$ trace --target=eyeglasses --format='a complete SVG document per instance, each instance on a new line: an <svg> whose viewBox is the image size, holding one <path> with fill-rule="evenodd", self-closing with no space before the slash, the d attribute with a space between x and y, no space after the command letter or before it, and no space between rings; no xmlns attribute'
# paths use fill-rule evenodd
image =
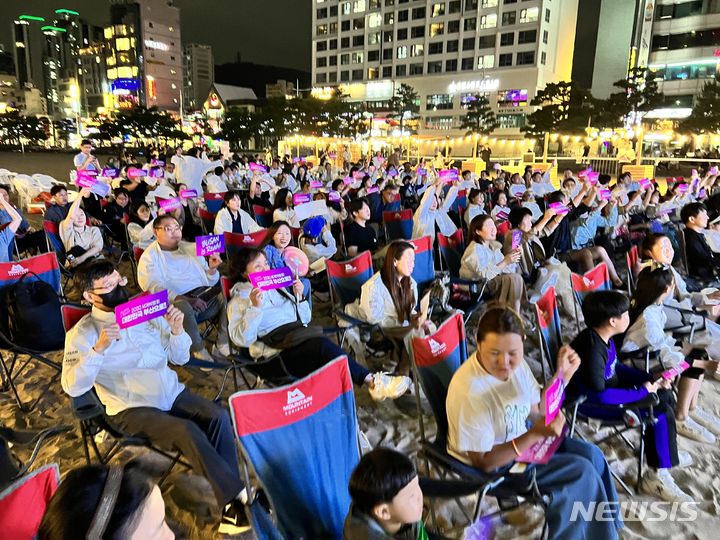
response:
<svg viewBox="0 0 720 540"><path fill-rule="evenodd" d="M167 233L171 233L182 230L179 226L162 226L160 227L156 227L156 229L161 229L165 231Z"/></svg>
<svg viewBox="0 0 720 540"><path fill-rule="evenodd" d="M124 286L128 283L128 279L121 275L117 273L108 277L107 280L102 287L91 289L90 288L90 292L96 293L104 291L108 292L114 289L119 285Z"/></svg>

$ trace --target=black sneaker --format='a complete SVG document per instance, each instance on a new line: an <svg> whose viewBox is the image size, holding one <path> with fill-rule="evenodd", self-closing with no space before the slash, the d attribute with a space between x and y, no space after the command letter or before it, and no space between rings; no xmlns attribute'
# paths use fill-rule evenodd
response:
<svg viewBox="0 0 720 540"><path fill-rule="evenodd" d="M239 500L235 500L224 507L217 533L229 536L237 536L250 530L250 526L245 511L244 505Z"/></svg>

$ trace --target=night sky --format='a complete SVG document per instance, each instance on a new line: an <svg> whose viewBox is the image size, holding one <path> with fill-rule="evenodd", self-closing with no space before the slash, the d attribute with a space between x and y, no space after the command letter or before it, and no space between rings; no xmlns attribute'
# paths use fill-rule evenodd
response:
<svg viewBox="0 0 720 540"><path fill-rule="evenodd" d="M239 53L243 61L310 71L311 21L311 3L306 0L175 0L175 5L181 9L182 33L182 43L197 42L213 46L216 64L234 61ZM0 13L0 41L8 51L12 51L12 22L20 14L36 15L51 20L55 9L65 8L80 12L82 18L96 25L108 24L110 2L103 0L2 0L2 9Z"/></svg>

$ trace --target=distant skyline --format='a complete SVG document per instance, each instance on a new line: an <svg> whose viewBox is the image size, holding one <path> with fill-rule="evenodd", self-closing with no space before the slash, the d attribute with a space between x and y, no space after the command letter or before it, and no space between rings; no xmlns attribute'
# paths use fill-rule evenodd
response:
<svg viewBox="0 0 720 540"><path fill-rule="evenodd" d="M183 44L193 42L212 45L216 65L235 61L239 52L242 61L292 68L307 71L311 70L311 3L304 0L175 0L174 4L181 9L181 32ZM12 22L21 14L41 16L51 21L57 8L65 8L79 12L82 18L93 24L101 26L108 24L110 1L103 0L5 0L0 15L0 41L10 53L13 49Z"/></svg>

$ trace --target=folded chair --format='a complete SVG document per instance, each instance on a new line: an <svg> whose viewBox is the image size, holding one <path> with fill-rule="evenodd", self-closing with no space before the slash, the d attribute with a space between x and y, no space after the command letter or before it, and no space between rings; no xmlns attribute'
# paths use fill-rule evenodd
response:
<svg viewBox="0 0 720 540"><path fill-rule="evenodd" d="M636 286L636 282L639 272L639 255L637 246L633 245L627 253L626 256L627 273L628 285L628 293L631 297Z"/></svg>
<svg viewBox="0 0 720 540"><path fill-rule="evenodd" d="M222 207L224 198L224 193L215 193L205 192L203 195L205 206L208 212L215 214L217 214Z"/></svg>
<svg viewBox="0 0 720 540"><path fill-rule="evenodd" d="M429 236L408 240L414 247L415 255L415 265L412 274L412 278L416 281L418 290L418 301L432 284L436 276L435 275L432 238Z"/></svg>
<svg viewBox="0 0 720 540"><path fill-rule="evenodd" d="M60 425L40 430L17 430L0 425L0 490L26 475L34 463L42 446L52 437L72 431L71 425ZM30 457L23 463L17 456L11 455L10 448L14 449L21 448L33 448Z"/></svg>
<svg viewBox="0 0 720 540"><path fill-rule="evenodd" d="M211 234L213 233L216 214L208 211L202 208L198 208L198 214L200 218L201 223L201 227L204 234Z"/></svg>
<svg viewBox="0 0 720 540"><path fill-rule="evenodd" d="M358 429L353 390L346 357L341 356L306 377L288 385L268 390L257 390L234 393L228 401L236 435L239 441L250 503L249 518L258 540L288 538L341 538L344 520L351 504L347 486L351 474L359 460ZM266 494L271 510L270 515L255 500L259 487ZM256 481L252 483L249 470Z"/></svg>
<svg viewBox="0 0 720 540"><path fill-rule="evenodd" d="M477 520L480 508L485 496L495 496L501 509L499 513L526 503L535 504L546 507L546 500L539 492L535 478L535 472L533 467L528 468L527 486L521 490L504 488L503 483L510 473L500 474L488 473L464 464L448 453L447 448L448 421L446 410L446 400L449 386L454 373L467 360L468 355L463 318L460 313L456 313L442 323L433 335L425 337L412 337L410 343L410 354L415 380L419 381L431 407L437 428L435 438L431 441L427 436L421 409L419 391L416 396L421 439L418 457L426 463L429 472L431 463L444 478L449 475L478 483L477 491L478 497L474 508L473 517L467 514L462 504L458 501L458 505L468 521L473 522ZM518 497L522 497L523 501L519 502Z"/></svg>
<svg viewBox="0 0 720 540"><path fill-rule="evenodd" d="M388 243L393 240L403 239L408 241L412 237L413 221L413 212L409 209L404 210L383 212L383 223L385 231L385 237Z"/></svg>

